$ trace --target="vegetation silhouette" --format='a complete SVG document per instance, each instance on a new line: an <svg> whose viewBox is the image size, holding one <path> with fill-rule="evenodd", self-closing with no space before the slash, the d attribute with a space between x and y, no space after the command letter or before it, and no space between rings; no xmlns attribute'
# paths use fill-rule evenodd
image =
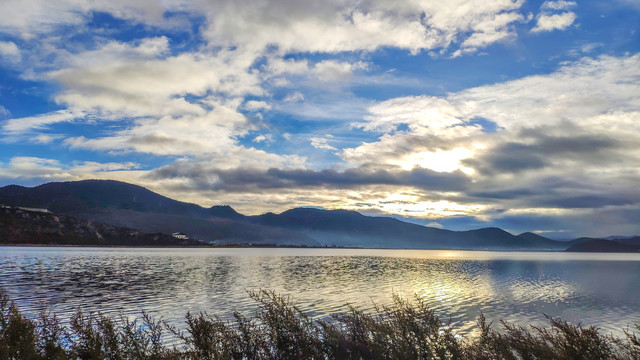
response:
<svg viewBox="0 0 640 360"><path fill-rule="evenodd" d="M235 312L233 321L225 321L218 317L203 313L186 315L186 330L179 330L161 320L155 320L143 312L141 318L133 320L123 317L110 317L100 313L84 315L79 309L66 326L57 317L43 309L38 318L29 318L22 314L5 293L0 290L0 360L9 359L29 360L34 359L147 359L151 360L174 359L446 359L640 359L640 338L633 332L625 331L626 337L622 338L601 334L596 327L584 327L549 317L549 326L525 328L501 321L503 331L497 331L481 314L478 320L480 335L472 337L460 337L453 328L442 322L418 297L412 302L394 295L393 305L379 307L371 314L352 308L346 313L334 315L331 320L313 320L293 304L289 298L270 291L263 290L249 293L259 306L255 316L251 319ZM162 342L166 335L176 337L182 344L169 346Z"/></svg>

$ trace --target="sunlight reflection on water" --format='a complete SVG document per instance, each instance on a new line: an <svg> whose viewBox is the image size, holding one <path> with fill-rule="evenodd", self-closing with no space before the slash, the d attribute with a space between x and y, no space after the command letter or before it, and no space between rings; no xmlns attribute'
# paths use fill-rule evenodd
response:
<svg viewBox="0 0 640 360"><path fill-rule="evenodd" d="M142 309L181 327L186 313L205 311L228 319L234 309L251 316L257 308L246 291L268 288L289 295L302 310L317 318L348 310L347 304L369 311L377 305L391 304L393 292L410 299L415 295L427 302L441 318L464 332L474 332L476 318L482 311L489 320L502 319L520 324L545 324L544 314L561 317L567 320L600 326L604 331L621 335L624 327L640 321L640 254L575 254L557 253L402 250L309 249L162 249L0 247L0 285L25 313L35 314L43 303L62 318L69 318L77 308L136 317Z"/></svg>

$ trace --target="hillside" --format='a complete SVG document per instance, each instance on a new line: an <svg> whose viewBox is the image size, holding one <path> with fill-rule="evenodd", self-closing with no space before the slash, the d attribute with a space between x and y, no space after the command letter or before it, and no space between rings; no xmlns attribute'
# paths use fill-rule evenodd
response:
<svg viewBox="0 0 640 360"><path fill-rule="evenodd" d="M246 218L228 206L214 206L210 208L204 208L197 205L178 201L160 195L142 187L122 182L109 180L87 180L72 182L50 183L31 188L12 185L0 189L0 204L47 209L56 214L66 215L149 232L158 232L168 234L179 232L186 233L192 238L212 243L223 244L239 243L246 244L319 245L318 243L302 234L287 230L263 226L242 220Z"/></svg>
<svg viewBox="0 0 640 360"><path fill-rule="evenodd" d="M167 198L142 187L117 181L103 180L86 180L73 182L50 183L31 188L13 185L0 188L0 204L47 209L53 213L129 228L151 233L163 233L184 232L191 238L215 244L259 244L325 246L344 246L390 248L453 249L524 250L563 250L571 244L548 239L532 233L526 233L516 236L498 228L488 228L466 231L453 231L413 224L386 217L369 217L353 211L304 208L292 209L279 214L268 213L260 216L244 216L228 206L216 206L208 208Z"/></svg>
<svg viewBox="0 0 640 360"><path fill-rule="evenodd" d="M45 212L6 207L1 207L0 212L0 244L23 245L66 245L125 246L201 246L205 244L194 240L180 240L166 234L158 233L145 233L137 230L60 215L56 215Z"/></svg>
<svg viewBox="0 0 640 360"><path fill-rule="evenodd" d="M596 239L584 239L583 237L582 241L575 243L565 250L568 252L612 252L633 253L640 252L640 238L624 239L628 242L623 242L618 240Z"/></svg>
<svg viewBox="0 0 640 360"><path fill-rule="evenodd" d="M139 186L112 180L87 180L85 181L50 183L30 188L15 185L11 185L0 189L0 202L6 205L28 207L45 208L55 213L76 213L80 214L105 209L118 209L195 217L205 217L214 216L239 218L243 217L228 206L217 206L207 209L194 204L186 203L171 199L158 194Z"/></svg>

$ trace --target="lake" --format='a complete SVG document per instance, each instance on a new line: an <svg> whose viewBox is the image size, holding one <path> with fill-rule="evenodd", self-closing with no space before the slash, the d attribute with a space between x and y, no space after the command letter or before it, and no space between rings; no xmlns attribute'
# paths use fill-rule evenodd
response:
<svg viewBox="0 0 640 360"><path fill-rule="evenodd" d="M606 333L623 335L622 330L640 321L640 254L600 254L545 252L509 252L421 250L257 248L215 248L167 249L42 247L0 247L0 285L26 314L35 315L43 304L66 320L78 309L138 317L142 309L177 326L183 326L186 312L208 312L228 319L234 309L251 316L257 307L246 291L266 289L289 295L303 311L318 319L347 310L349 304L371 312L374 305L390 304L394 293L411 298L415 295L426 301L445 322L449 321L462 332L474 333L476 317L483 311L488 320L497 321L501 319L523 325L546 324L544 314L587 325L597 325Z"/></svg>

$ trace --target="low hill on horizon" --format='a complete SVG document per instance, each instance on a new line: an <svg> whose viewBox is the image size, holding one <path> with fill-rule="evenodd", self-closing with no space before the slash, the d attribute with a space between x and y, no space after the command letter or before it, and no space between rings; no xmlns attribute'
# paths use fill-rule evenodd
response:
<svg viewBox="0 0 640 360"><path fill-rule="evenodd" d="M31 188L15 185L0 188L0 203L5 205L47 209L56 214L67 215L147 232L173 233L182 232L195 239L214 244L289 245L312 246L338 246L388 248L514 250L565 250L571 243L552 240L533 233L524 233L516 236L498 228L491 227L467 231L453 231L408 223L394 218L366 216L354 211L342 210L326 210L311 208L294 208L278 214L268 213L256 216L244 216L229 206L214 206L208 209L195 204L177 201L153 192L143 187L114 180L84 180L80 181L49 183Z"/></svg>
<svg viewBox="0 0 640 360"><path fill-rule="evenodd" d="M640 237L635 237L633 238L626 238L618 240L611 240L604 238L581 238L580 241L573 244L564 251L571 252L613 252L636 253L640 253ZM628 240L626 241L620 241L622 240Z"/></svg>

